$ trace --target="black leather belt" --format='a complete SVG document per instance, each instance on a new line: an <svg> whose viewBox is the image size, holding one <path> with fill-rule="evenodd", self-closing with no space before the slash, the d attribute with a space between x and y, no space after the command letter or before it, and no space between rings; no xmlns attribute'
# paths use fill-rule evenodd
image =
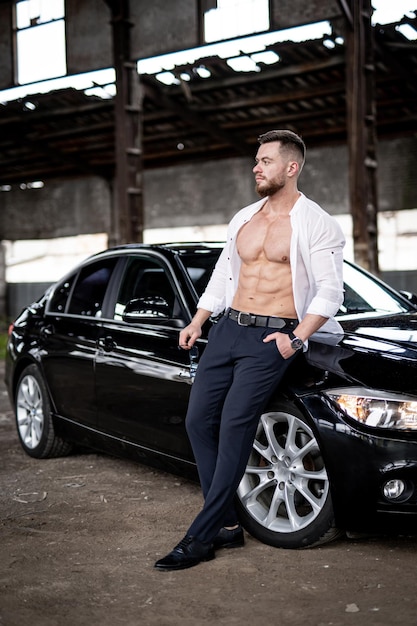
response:
<svg viewBox="0 0 417 626"><path fill-rule="evenodd" d="M225 311L224 315L242 326L250 326L267 327L279 329L294 329L298 324L298 320L291 318L282 318L274 316L266 316L251 314L253 313L243 312L230 308Z"/></svg>

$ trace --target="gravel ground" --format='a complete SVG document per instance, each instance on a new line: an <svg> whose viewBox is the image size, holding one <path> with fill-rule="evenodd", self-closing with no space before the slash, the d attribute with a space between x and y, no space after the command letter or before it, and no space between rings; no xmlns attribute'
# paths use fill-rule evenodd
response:
<svg viewBox="0 0 417 626"><path fill-rule="evenodd" d="M137 626L191 626L249 624L254 625L365 626L417 625L416 563L417 543L416 538L341 540L320 548L300 551L279 550L262 544L247 535L246 548L219 552L215 560L181 572L160 572L152 568L155 560L166 554L181 537L201 504L200 487L183 479L127 461L93 453L40 461L29 458L20 448L0 368L0 626L7 626Z"/></svg>

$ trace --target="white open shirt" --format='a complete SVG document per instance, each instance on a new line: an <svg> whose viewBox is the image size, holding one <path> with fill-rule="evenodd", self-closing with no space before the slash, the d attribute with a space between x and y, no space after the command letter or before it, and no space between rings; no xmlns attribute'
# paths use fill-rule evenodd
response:
<svg viewBox="0 0 417 626"><path fill-rule="evenodd" d="M345 238L337 221L314 202L302 193L290 212L292 232L290 247L290 259L295 309L300 322L307 313L314 314L329 318L321 328L320 332L341 333L341 325L332 318L338 311L343 301L343 250ZM198 307L218 315L226 308L230 307L237 287L241 262L236 245L237 235L241 227L253 217L262 207L267 199L265 198L240 210L232 219L228 227L226 244L220 256L207 286L198 303Z"/></svg>

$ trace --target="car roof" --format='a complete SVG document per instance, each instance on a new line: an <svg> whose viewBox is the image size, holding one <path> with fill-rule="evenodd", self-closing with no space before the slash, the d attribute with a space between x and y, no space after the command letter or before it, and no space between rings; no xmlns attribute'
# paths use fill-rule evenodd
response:
<svg viewBox="0 0 417 626"><path fill-rule="evenodd" d="M204 250L217 250L220 248L224 247L224 241L222 242L180 242L152 243L135 243L119 245L108 249L107 252L125 250L127 251L147 249L168 249L179 253L183 253Z"/></svg>
<svg viewBox="0 0 417 626"><path fill-rule="evenodd" d="M224 241L222 242L192 242L160 243L155 244L149 243L133 243L116 246L103 250L90 256L81 263L81 265L108 256L116 254L125 255L133 252L148 251L158 252L166 255L166 252L181 255L207 253L216 251L219 252L224 246Z"/></svg>

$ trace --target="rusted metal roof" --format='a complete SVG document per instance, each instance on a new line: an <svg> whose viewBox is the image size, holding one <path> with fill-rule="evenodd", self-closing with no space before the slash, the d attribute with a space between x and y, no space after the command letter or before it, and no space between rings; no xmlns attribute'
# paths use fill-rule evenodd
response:
<svg viewBox="0 0 417 626"><path fill-rule="evenodd" d="M187 73L191 80L167 87L151 75L141 76L143 91L143 161L145 169L205 159L214 159L254 154L257 135L272 128L290 128L302 135L309 147L346 142L346 117L345 46L343 42L343 23L341 19L332 24L333 35L324 39L299 43L289 42L278 43L268 47L279 55L281 61L274 65L260 65L262 71L238 74L220 57L200 58L198 65L203 65L210 71L210 78L200 78L192 65L176 67L175 74ZM93 174L111 178L114 173L114 101L87 95L72 88L29 97L0 105L0 185L59 177L68 177ZM414 135L417 131L417 44L406 39L393 24L374 27L377 128L378 139ZM417 31L417 18L404 18L402 23L410 23ZM36 105L30 111L27 101Z"/></svg>

